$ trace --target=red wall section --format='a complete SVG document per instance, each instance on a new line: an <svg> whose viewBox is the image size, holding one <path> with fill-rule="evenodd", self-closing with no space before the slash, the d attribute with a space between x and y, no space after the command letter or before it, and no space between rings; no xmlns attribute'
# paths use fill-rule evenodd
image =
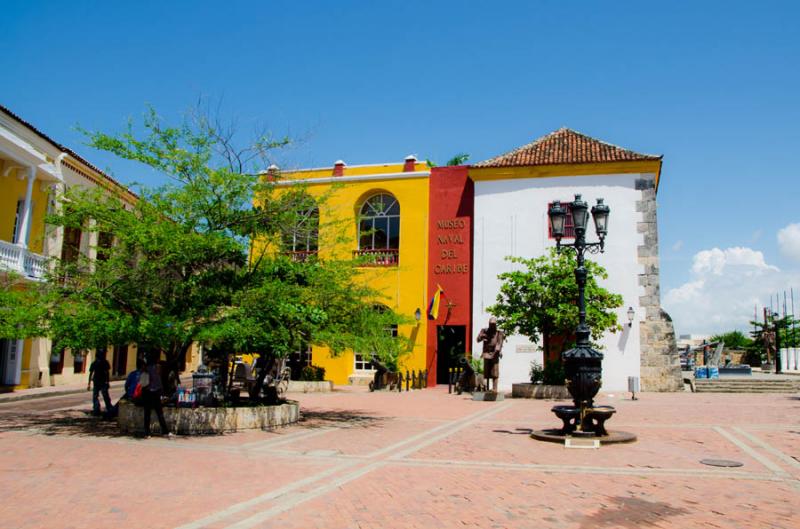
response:
<svg viewBox="0 0 800 529"><path fill-rule="evenodd" d="M474 185L468 176L468 166L434 167L430 175L429 216L428 304L439 284L445 292L440 301L439 317L434 321L429 319L427 329L427 353L428 381L431 385L436 383L437 351L437 325L466 325L466 350L470 351L472 302L473 228Z"/></svg>

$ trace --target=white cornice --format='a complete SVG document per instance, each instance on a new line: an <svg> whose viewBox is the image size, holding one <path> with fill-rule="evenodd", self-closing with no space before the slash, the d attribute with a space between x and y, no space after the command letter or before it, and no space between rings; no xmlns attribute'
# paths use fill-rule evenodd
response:
<svg viewBox="0 0 800 529"><path fill-rule="evenodd" d="M414 172L409 172L387 173L367 175L335 176L316 178L311 178L292 180L282 180L275 183L276 186L288 186L302 184L324 184L340 182L357 182L383 180L391 180L421 178L426 178L430 176L430 171L418 171Z"/></svg>

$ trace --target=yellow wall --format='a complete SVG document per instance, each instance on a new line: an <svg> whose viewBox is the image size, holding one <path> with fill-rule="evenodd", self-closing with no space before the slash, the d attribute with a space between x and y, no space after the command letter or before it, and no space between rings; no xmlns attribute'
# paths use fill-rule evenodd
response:
<svg viewBox="0 0 800 529"><path fill-rule="evenodd" d="M9 162L5 161L0 167L0 240L13 243L13 233L18 200L24 200L27 186L27 171L24 172L25 178L21 179L17 177L18 171L12 170L8 176L2 176ZM35 253L42 253L42 249L44 237L44 221L47 205L48 194L41 190L42 181L37 179L34 183L32 194L33 210L31 220L31 226L29 242L29 250Z"/></svg>
<svg viewBox="0 0 800 529"><path fill-rule="evenodd" d="M360 274L369 285L383 294L383 298L375 300L412 319L417 308L421 310L423 317L418 325L400 325L397 333L414 339L412 352L401 359L401 369L416 370L426 369L426 308L428 212L429 181L427 177L398 179L390 178L365 181L328 183L306 183L307 192L315 196L326 196L325 203L320 206L320 257L333 256L349 259L352 251L358 249L356 219L362 203L375 193L388 192L398 200L400 207L400 234L399 267L363 267ZM334 358L326 348L314 346L312 350L312 363L326 369L326 378L337 384L347 384L354 367L354 354L348 351ZM369 175L403 172L403 163L345 168L344 176ZM281 180L328 178L332 176L332 168L310 171L299 171L281 174ZM416 163L415 171L429 170L425 163Z"/></svg>

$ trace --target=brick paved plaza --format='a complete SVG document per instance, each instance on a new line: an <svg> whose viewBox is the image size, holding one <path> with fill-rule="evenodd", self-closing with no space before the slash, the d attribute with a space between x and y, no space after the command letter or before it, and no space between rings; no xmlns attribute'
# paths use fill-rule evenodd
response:
<svg viewBox="0 0 800 529"><path fill-rule="evenodd" d="M247 432L222 436L144 440L118 436L112 424L87 418L88 405L65 400L63 408L47 410L42 401L0 404L1 519L5 528L124 528L237 529L271 527L306 529L479 527L483 528L700 527L763 528L800 528L800 400L793 395L645 394L636 402L623 395L608 395L598 400L618 407L618 414L608 426L637 433L639 442L585 451L531 440L530 429L555 426L551 401L509 400L502 402L473 402L466 396L449 395L440 388L408 393L374 393L349 388L330 394L294 395L301 403L305 418L300 424L274 432ZM732 459L744 464L737 468L715 468L698 463L703 458Z"/></svg>

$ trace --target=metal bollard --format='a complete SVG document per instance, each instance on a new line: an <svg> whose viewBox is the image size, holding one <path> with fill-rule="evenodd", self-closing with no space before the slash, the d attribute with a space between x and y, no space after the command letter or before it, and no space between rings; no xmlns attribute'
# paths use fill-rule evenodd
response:
<svg viewBox="0 0 800 529"><path fill-rule="evenodd" d="M452 392L453 375L453 371L452 367L448 369L448 394L451 394Z"/></svg>
<svg viewBox="0 0 800 529"><path fill-rule="evenodd" d="M402 392L403 377L402 372L399 372L398 370L397 388L398 392Z"/></svg>
<svg viewBox="0 0 800 529"><path fill-rule="evenodd" d="M406 390L408 393L409 389L410 378L409 373L407 369L406 374L406 380L405 378L406 386Z"/></svg>

